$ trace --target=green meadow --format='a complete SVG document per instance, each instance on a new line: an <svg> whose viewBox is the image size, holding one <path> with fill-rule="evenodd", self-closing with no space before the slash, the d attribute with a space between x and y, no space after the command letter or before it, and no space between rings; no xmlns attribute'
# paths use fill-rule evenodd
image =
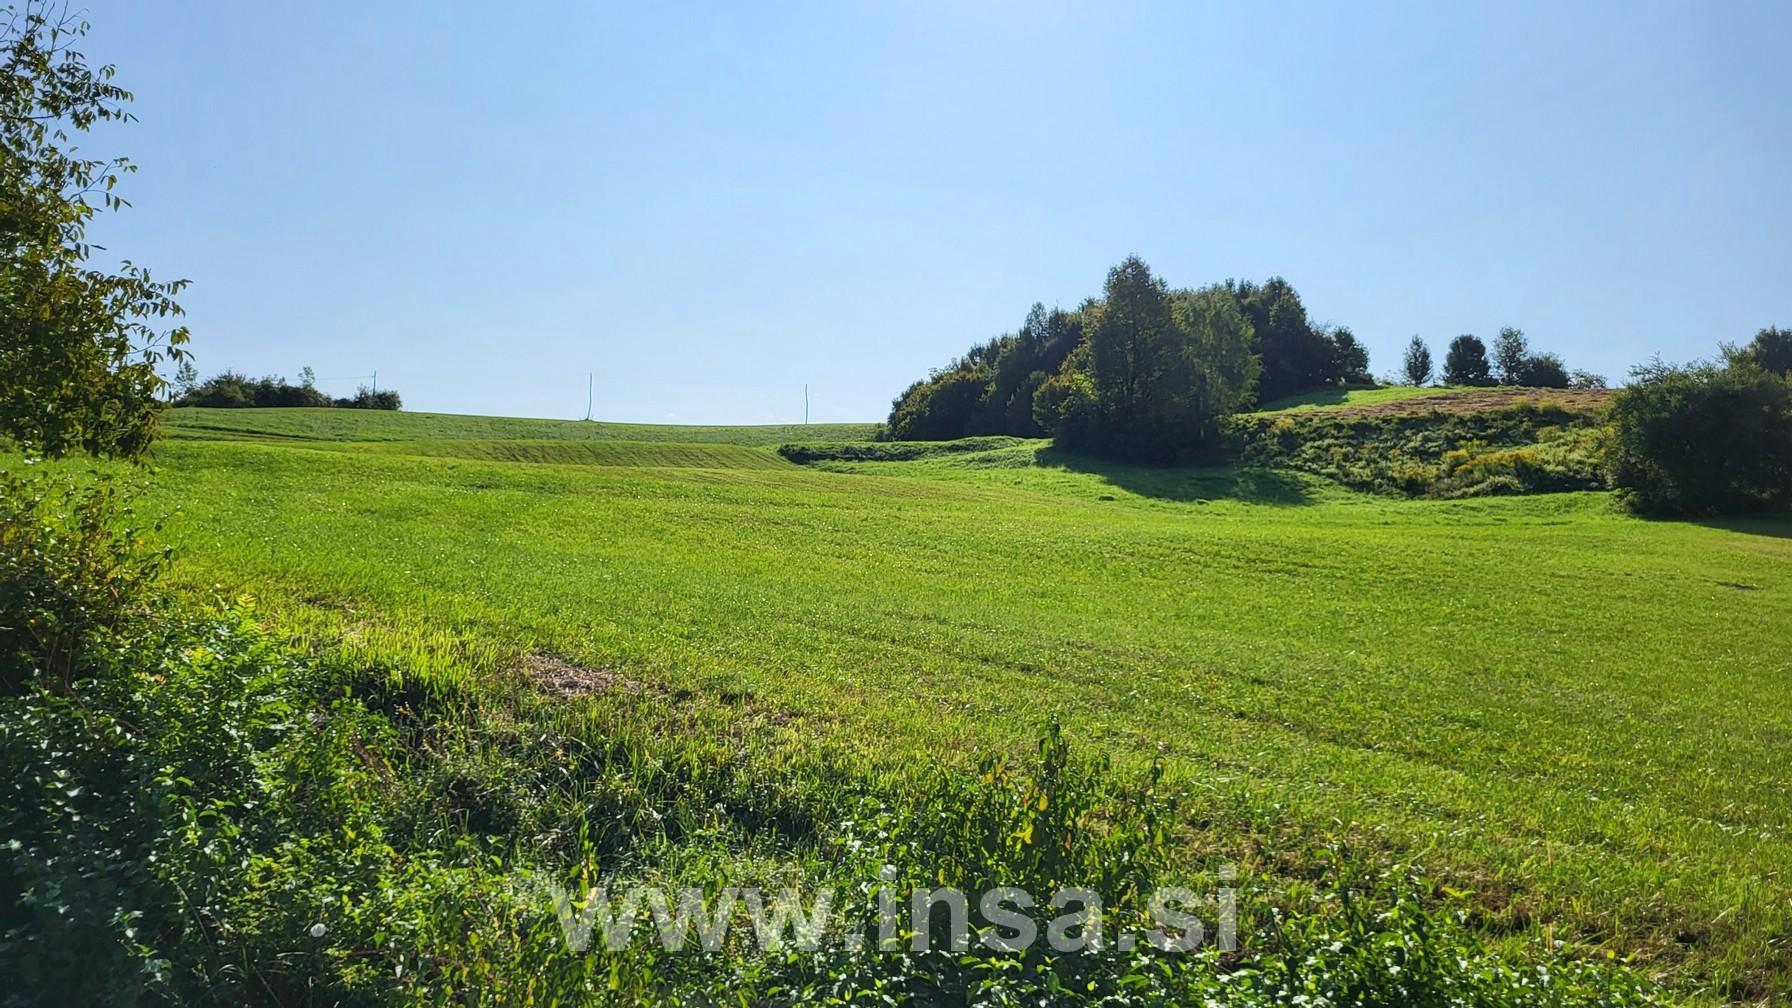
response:
<svg viewBox="0 0 1792 1008"><path fill-rule="evenodd" d="M165 526L176 584L199 597L252 595L268 624L307 645L442 680L513 676L534 656L548 656L644 687L752 699L777 713L784 745L891 767L1025 748L1054 719L1077 748L1135 767L1157 758L1194 798L1178 830L1190 855L1227 857L1262 886L1305 876L1330 845L1420 862L1472 902L1485 933L1515 946L1564 939L1628 957L1685 991L1735 998L1792 988L1792 519L1649 523L1623 514L1603 492L1441 501L1367 496L1303 474L1241 468L1158 470L1084 462L1014 438L905 461L789 463L774 445L865 437L863 426L683 428L358 411L354 410L171 410L146 510L180 515Z"/></svg>

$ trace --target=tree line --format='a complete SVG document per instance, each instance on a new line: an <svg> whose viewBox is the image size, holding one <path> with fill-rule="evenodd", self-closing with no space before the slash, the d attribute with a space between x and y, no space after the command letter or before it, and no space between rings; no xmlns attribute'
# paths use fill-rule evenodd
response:
<svg viewBox="0 0 1792 1008"><path fill-rule="evenodd" d="M1491 352L1481 339L1471 334L1458 335L1448 346L1441 373L1435 371L1431 351L1421 336L1413 335L1405 351L1400 376L1407 385L1421 386L1430 384L1436 376L1443 385L1472 387L1505 386L1558 389L1565 388L1604 388L1607 382L1602 376L1583 370L1570 371L1560 357L1552 352L1533 353L1523 330L1508 327L1502 329L1496 338Z"/></svg>
<svg viewBox="0 0 1792 1008"><path fill-rule="evenodd" d="M1197 457L1213 449L1219 418L1253 404L1316 388L1370 383L1368 351L1347 328L1314 324L1292 285L1279 276L1262 283L1230 281L1197 289L1171 289L1135 256L1110 270L1102 293L1071 312L1035 304L1018 331L992 339L912 385L895 400L884 433L891 440L945 440L974 435L1052 436L1074 450L1140 461L1168 462Z"/></svg>
<svg viewBox="0 0 1792 1008"><path fill-rule="evenodd" d="M269 376L253 379L244 374L227 370L200 382L190 362L183 361L175 379L170 404L176 406L239 408L244 407L326 407L395 410L401 409L401 396L394 390L374 390L363 384L352 397L330 397L315 387L315 379L309 367L302 369L299 384L291 384L282 376Z"/></svg>

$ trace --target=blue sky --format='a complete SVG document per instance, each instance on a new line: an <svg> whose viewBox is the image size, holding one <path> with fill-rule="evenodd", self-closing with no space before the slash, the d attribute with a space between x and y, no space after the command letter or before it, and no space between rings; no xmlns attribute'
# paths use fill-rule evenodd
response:
<svg viewBox="0 0 1792 1008"><path fill-rule="evenodd" d="M95 229L110 252L195 281L186 299L200 370L379 377L415 410L582 417L588 372L595 372L598 418L666 422L799 421L807 382L816 421L880 419L903 386L979 341L1016 327L1033 301L1070 307L1097 291L1108 266L1135 252L1175 286L1284 274L1317 319L1352 326L1385 374L1414 332L1440 350L1454 334L1522 326L1537 347L1614 378L1652 354L1688 360L1792 318L1792 60L1792 4L1516 4L763 4L157 3L93 0L89 57L116 63L141 121L88 143L140 163L126 193L136 206Z"/></svg>

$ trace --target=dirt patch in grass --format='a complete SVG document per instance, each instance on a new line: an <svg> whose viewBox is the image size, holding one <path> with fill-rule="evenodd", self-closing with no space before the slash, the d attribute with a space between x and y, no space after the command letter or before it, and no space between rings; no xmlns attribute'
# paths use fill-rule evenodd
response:
<svg viewBox="0 0 1792 1008"><path fill-rule="evenodd" d="M1423 414L1435 412L1469 414L1509 407L1528 401L1541 405L1556 404L1569 411L1591 413L1602 409L1610 400L1612 393L1609 389L1556 389L1512 387L1452 391L1431 395L1356 406L1347 405L1312 411L1330 418Z"/></svg>
<svg viewBox="0 0 1792 1008"><path fill-rule="evenodd" d="M522 667L522 674L536 687L549 694L566 697L584 696L616 692L640 694L660 691L655 688L625 675L610 666L590 667L575 665L553 656L536 654L528 657Z"/></svg>

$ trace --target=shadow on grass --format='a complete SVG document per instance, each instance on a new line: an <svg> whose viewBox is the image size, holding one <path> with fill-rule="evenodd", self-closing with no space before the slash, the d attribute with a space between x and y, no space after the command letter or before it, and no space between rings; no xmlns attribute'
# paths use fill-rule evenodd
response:
<svg viewBox="0 0 1792 1008"><path fill-rule="evenodd" d="M1707 527L1727 530L1747 534L1778 538L1792 538L1792 515L1757 515L1753 516L1706 519L1696 523Z"/></svg>
<svg viewBox="0 0 1792 1008"><path fill-rule="evenodd" d="M1256 408L1267 411L1281 410L1304 406L1321 407L1347 404L1349 393L1355 388L1338 387L1313 390L1280 399Z"/></svg>
<svg viewBox="0 0 1792 1008"><path fill-rule="evenodd" d="M1237 466L1160 468L1107 461L1074 455L1046 446L1036 453L1036 465L1093 475L1116 487L1141 496L1181 502L1227 499L1252 503L1286 506L1315 504L1308 482L1295 475L1275 470Z"/></svg>

